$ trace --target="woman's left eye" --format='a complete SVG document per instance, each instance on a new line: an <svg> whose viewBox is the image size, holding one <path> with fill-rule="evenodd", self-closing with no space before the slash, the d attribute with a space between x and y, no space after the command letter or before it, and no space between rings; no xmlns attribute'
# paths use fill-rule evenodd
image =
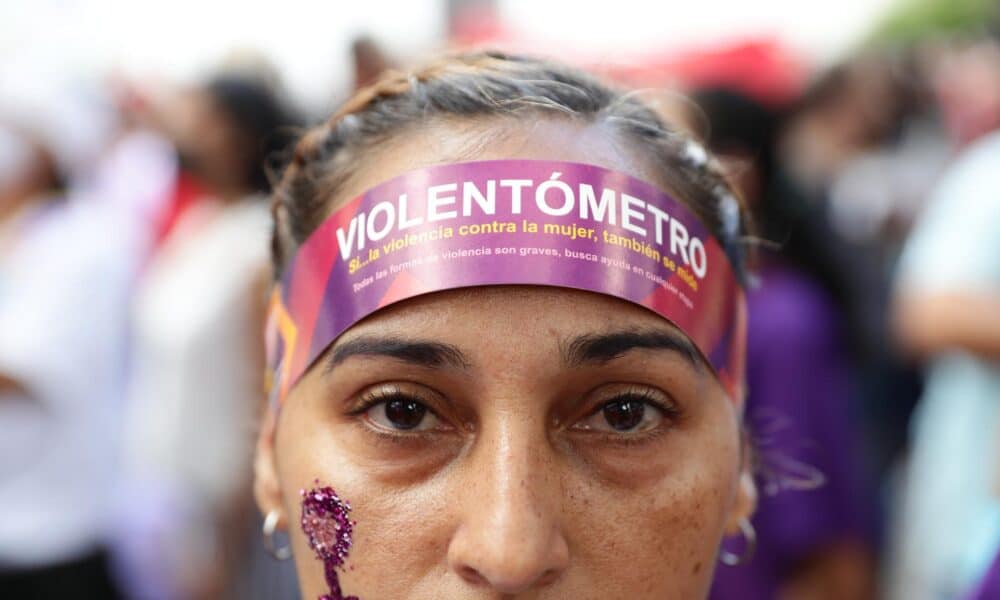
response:
<svg viewBox="0 0 1000 600"><path fill-rule="evenodd" d="M365 415L370 422L379 427L395 431L426 431L440 427L442 421L425 404L410 398L400 397L381 401L371 406L366 410Z"/></svg>
<svg viewBox="0 0 1000 600"><path fill-rule="evenodd" d="M637 433L655 429L661 425L664 419L664 411L655 404L645 398L629 395L625 395L614 399L605 403L589 416L573 426L578 429L618 433Z"/></svg>

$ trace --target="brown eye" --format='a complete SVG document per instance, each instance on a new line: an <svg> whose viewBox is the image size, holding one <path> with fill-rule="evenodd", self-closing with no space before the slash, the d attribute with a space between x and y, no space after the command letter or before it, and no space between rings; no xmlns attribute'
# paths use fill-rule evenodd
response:
<svg viewBox="0 0 1000 600"><path fill-rule="evenodd" d="M400 432L423 431L442 428L444 424L441 420L427 405L408 393L398 390L380 391L373 394L364 413L365 419L377 428Z"/></svg>
<svg viewBox="0 0 1000 600"><path fill-rule="evenodd" d="M384 410L386 420L392 424L396 429L409 430L414 429L419 426L428 412L427 407L413 400L392 400L385 403Z"/></svg>
<svg viewBox="0 0 1000 600"><path fill-rule="evenodd" d="M650 389L636 389L629 387L626 392L613 395L611 399L598 406L596 410L575 425L574 429L579 429L620 434L632 434L653 430L663 425L665 420L676 417L677 410L667 397L661 392Z"/></svg>
<svg viewBox="0 0 1000 600"><path fill-rule="evenodd" d="M646 403L636 400L617 400L605 404L602 410L604 420L613 429L617 431L628 431L637 427L643 420L646 410Z"/></svg>

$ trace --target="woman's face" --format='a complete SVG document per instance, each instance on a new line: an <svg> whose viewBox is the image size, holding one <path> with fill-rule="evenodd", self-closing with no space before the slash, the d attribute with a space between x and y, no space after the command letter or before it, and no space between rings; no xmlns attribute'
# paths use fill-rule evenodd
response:
<svg viewBox="0 0 1000 600"><path fill-rule="evenodd" d="M207 90L197 88L184 91L176 102L174 120L178 145L194 170L211 186L218 188L223 192L243 185L247 177L246 171L247 157L249 153L247 140L221 104Z"/></svg>
<svg viewBox="0 0 1000 600"><path fill-rule="evenodd" d="M257 496L263 512L278 511L288 525L304 598L316 598L327 591L323 564L317 560L299 526L301 490L328 484L353 506L354 544L340 579L345 592L363 600L407 598L689 599L706 597L723 533L736 531L738 521L752 510L752 489L742 461L739 412L683 334L661 317L617 298L568 289L511 286L440 292L385 308L347 331L293 389L280 412L274 437L261 437L257 467ZM566 123L550 123L504 138L476 158L519 157L590 162L640 175L605 134ZM405 151L378 157L386 171L373 174L366 187L420 165ZM425 164L444 161L462 133L457 131L423 152Z"/></svg>

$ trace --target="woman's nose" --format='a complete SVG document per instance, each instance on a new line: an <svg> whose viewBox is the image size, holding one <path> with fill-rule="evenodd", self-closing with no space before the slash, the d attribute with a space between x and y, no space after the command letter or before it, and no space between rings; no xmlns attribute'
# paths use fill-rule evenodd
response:
<svg viewBox="0 0 1000 600"><path fill-rule="evenodd" d="M482 435L462 466L463 475L457 483L456 498L461 517L448 548L448 566L468 583L492 588L501 593L512 594L546 586L558 579L569 563L569 549L561 528L560 512L562 503L559 478L548 454L549 449L542 433L505 429L486 438ZM542 438L534 442L529 441L532 435Z"/></svg>

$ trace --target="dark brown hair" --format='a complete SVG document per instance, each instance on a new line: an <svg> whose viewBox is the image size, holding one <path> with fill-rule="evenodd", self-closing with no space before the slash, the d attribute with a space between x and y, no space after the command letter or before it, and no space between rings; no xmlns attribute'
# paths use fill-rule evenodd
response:
<svg viewBox="0 0 1000 600"><path fill-rule="evenodd" d="M346 101L327 122L307 132L296 145L291 162L276 186L273 199L274 231L272 249L275 276L279 278L289 258L329 214L332 201L366 150L437 118L472 119L549 115L612 125L659 174L661 184L696 212L724 247L741 279L744 275L743 242L746 230L744 215L718 165L701 146L677 130L668 127L654 111L634 95L621 92L576 69L551 62L490 52L451 55L412 72L390 72Z"/></svg>

